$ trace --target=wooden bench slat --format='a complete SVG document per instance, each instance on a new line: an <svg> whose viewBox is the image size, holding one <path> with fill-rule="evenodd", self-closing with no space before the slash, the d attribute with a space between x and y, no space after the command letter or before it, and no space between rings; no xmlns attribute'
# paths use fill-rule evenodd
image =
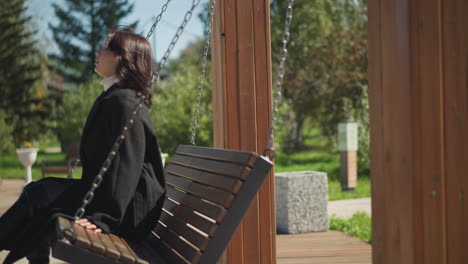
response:
<svg viewBox="0 0 468 264"><path fill-rule="evenodd" d="M91 246L91 243L84 229L84 228L77 224L75 224L74 227L76 238L74 245L75 245L82 248L87 249Z"/></svg>
<svg viewBox="0 0 468 264"><path fill-rule="evenodd" d="M191 263L197 262L201 258L201 254L199 250L195 249L186 242L179 237L176 233L160 224L159 223L155 229L155 233L159 236L161 240Z"/></svg>
<svg viewBox="0 0 468 264"><path fill-rule="evenodd" d="M82 263L105 264L123 264L118 261L105 256L100 254L97 254L86 249L81 248L71 244L65 239L58 239L54 244L52 249L52 253L53 257L62 260L66 263Z"/></svg>
<svg viewBox="0 0 468 264"><path fill-rule="evenodd" d="M236 163L247 166L252 167L254 164L257 157L256 153L248 152L241 152L233 150L219 149L210 148L194 146L186 145L179 145L176 151L176 153L180 154L205 158L222 161L228 161L232 163Z"/></svg>
<svg viewBox="0 0 468 264"><path fill-rule="evenodd" d="M191 225L205 233L211 236L215 231L218 226L214 223L196 214L189 208L181 206L166 198L163 208L165 209L178 218L183 221Z"/></svg>
<svg viewBox="0 0 468 264"><path fill-rule="evenodd" d="M87 229L85 229L91 243L89 250L98 254L102 254L104 253L106 249L101 239L97 233L93 230Z"/></svg>
<svg viewBox="0 0 468 264"><path fill-rule="evenodd" d="M90 244L89 240L83 227L82 227L75 223L74 229L75 231L76 239L73 244L78 247L85 249L88 249ZM116 260L120 259L120 252L116 248L114 244L110 240L108 236L104 235L99 235L103 244L105 247L104 255ZM71 220L67 219L63 217L58 217L57 219L59 227L59 232L62 232L70 226ZM70 237L67 238L70 239Z"/></svg>
<svg viewBox="0 0 468 264"><path fill-rule="evenodd" d="M174 250L169 247L163 242L158 238L156 236L152 235L147 239L148 243L152 246L155 251L160 252L160 255L164 256L164 258L168 263L173 264L187 264L188 262L183 259L183 258L176 254Z"/></svg>
<svg viewBox="0 0 468 264"><path fill-rule="evenodd" d="M230 206L234 197L230 192L228 192L201 184L199 183L193 182L183 178L175 176L167 172L165 176L166 184L168 184L181 189L192 194L210 201L221 205L226 208Z"/></svg>
<svg viewBox="0 0 468 264"><path fill-rule="evenodd" d="M79 247L84 249L88 249L90 247L91 243L88 238L88 237L82 227L76 224L75 224L73 228L74 229L76 238L73 244ZM65 218L61 217L58 218L58 223L60 232L62 232L70 227L71 221ZM71 238L67 236L68 240L69 239Z"/></svg>
<svg viewBox="0 0 468 264"><path fill-rule="evenodd" d="M138 257L125 240L113 234L97 233L93 230L87 229L75 223L74 229L76 235L76 239L73 245L97 254L107 256L114 260L121 261L118 263L139 264L148 264L148 262ZM72 221L63 217L57 217L60 232L67 228Z"/></svg>
<svg viewBox="0 0 468 264"><path fill-rule="evenodd" d="M244 179L250 172L250 168L242 165L225 162L210 160L201 158L182 155L176 153L171 160L171 164L178 164L187 167L198 169L204 171L211 172L217 174Z"/></svg>
<svg viewBox="0 0 468 264"><path fill-rule="evenodd" d="M242 181L238 179L232 177L228 177L199 170L182 166L175 164L169 164L165 170L171 174L179 176L211 186L233 193L237 193L239 189L242 184Z"/></svg>
<svg viewBox="0 0 468 264"><path fill-rule="evenodd" d="M108 235L100 235L100 237L102 241L106 248L104 255L116 260L119 260L121 256L121 254Z"/></svg>
<svg viewBox="0 0 468 264"><path fill-rule="evenodd" d="M172 199L206 216L219 222L223 219L226 214L226 209L218 205L210 203L188 193L182 192L173 188L173 187L167 184L167 191L166 195Z"/></svg>
<svg viewBox="0 0 468 264"><path fill-rule="evenodd" d="M205 249L209 241L209 237L203 235L191 228L185 223L176 217L170 215L163 211L159 220L170 229L174 231L174 232L188 240L188 241L201 250L201 251Z"/></svg>
<svg viewBox="0 0 468 264"><path fill-rule="evenodd" d="M114 244L121 254L119 261L120 261L127 264L134 264L136 261L136 257L130 251L124 243L123 243L121 238L113 234L107 234L111 240Z"/></svg>

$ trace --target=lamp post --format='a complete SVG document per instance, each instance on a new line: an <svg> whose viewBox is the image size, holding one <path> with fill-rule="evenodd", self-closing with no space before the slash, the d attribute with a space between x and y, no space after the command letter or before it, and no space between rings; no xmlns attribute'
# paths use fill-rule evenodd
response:
<svg viewBox="0 0 468 264"><path fill-rule="evenodd" d="M338 144L340 152L341 175L340 178L341 186L343 191L353 191L357 186L357 161L358 139L358 130L357 123L352 121L345 121L338 124Z"/></svg>

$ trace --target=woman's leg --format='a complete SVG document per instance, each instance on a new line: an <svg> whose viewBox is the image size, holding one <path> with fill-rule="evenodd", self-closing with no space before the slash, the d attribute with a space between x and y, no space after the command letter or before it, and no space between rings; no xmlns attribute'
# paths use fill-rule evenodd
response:
<svg viewBox="0 0 468 264"><path fill-rule="evenodd" d="M44 261L39 263L48 263L49 247L45 230L49 223L50 210L50 206L58 196L68 189L71 185L75 184L80 180L75 180L55 178L46 178L32 183L25 186L19 198L14 204L0 219L0 249L7 249L15 252L11 259L17 259L30 254L32 258L39 256ZM47 254L47 260L44 259Z"/></svg>
<svg viewBox="0 0 468 264"><path fill-rule="evenodd" d="M0 217L0 250L6 249L11 250L11 240L19 230L21 230L32 215L32 211L34 206L29 196L29 192L28 190L31 184L35 184L32 182L25 186L22 191L20 196L16 202Z"/></svg>

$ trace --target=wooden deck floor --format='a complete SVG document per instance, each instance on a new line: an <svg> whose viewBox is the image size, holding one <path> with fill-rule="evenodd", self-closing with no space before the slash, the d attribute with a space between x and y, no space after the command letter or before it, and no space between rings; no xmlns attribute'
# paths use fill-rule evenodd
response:
<svg viewBox="0 0 468 264"><path fill-rule="evenodd" d="M277 264L333 264L337 263L356 264L372 264L372 258L371 256L372 248L370 244L364 242L357 238L352 237L344 233L333 231L326 232L301 234L293 235L277 235Z"/></svg>

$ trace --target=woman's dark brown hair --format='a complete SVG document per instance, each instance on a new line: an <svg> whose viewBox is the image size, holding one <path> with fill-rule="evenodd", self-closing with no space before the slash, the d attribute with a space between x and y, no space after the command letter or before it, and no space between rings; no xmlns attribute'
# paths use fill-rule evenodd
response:
<svg viewBox="0 0 468 264"><path fill-rule="evenodd" d="M117 27L109 33L104 47L115 53L117 56L117 65L116 74L118 81L116 83L122 87L134 90L140 92L146 96L145 103L150 109L151 105L151 84L153 75L152 72L152 56L151 47L148 41L143 37L137 34L129 27Z"/></svg>

